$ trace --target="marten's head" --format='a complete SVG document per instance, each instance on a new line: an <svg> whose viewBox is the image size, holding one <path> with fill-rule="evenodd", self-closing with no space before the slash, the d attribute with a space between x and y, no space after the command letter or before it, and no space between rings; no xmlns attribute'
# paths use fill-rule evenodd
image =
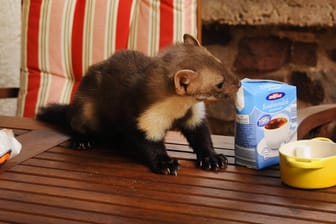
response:
<svg viewBox="0 0 336 224"><path fill-rule="evenodd" d="M170 72L170 77L173 81L176 93L181 96L192 96L198 100L205 101L214 101L227 96L235 94L239 86L239 81L233 74L229 73L222 62L214 56L205 48L201 46L199 42L195 38L188 34L184 34L184 42L171 47L162 53L161 58L165 61Z"/></svg>

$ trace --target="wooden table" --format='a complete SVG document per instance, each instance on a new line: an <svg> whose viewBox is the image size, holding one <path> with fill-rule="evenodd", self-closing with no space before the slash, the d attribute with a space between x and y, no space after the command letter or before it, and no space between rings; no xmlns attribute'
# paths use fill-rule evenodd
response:
<svg viewBox="0 0 336 224"><path fill-rule="evenodd" d="M21 154L3 165L0 172L0 223L109 223L251 223L336 223L336 188L309 191L294 189L283 185L279 177L278 166L258 171L233 165L233 137L213 136L216 149L229 156L231 163L224 172L207 172L195 168L192 159L193 155L181 136L173 132L169 133L166 142L171 155L180 158L181 170L178 177L157 175L150 172L146 167L135 161L112 150L100 149L89 151L76 151L68 148L68 137L50 129L46 126L33 120L7 117L0 117L0 127L14 129L18 139L23 145Z"/></svg>

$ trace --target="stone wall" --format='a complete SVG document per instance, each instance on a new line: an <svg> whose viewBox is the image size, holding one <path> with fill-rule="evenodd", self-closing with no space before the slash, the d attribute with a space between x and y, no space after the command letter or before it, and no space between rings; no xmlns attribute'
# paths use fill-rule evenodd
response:
<svg viewBox="0 0 336 224"><path fill-rule="evenodd" d="M254 78L279 80L297 86L298 104L299 109L308 106L329 103L336 103L336 30L333 26L335 23L333 15L334 11L328 14L328 20L323 21L319 19L319 25L309 25L292 20L292 24L286 25L281 23L277 24L273 21L269 23L251 25L250 22L241 24L227 24L219 19L215 20L213 15L211 20L203 20L202 40L203 44L215 55L222 60L227 67L234 73L241 78ZM233 129L234 113L232 99L215 105L208 105L208 112L209 121L213 133L233 135ZM335 124L328 126L330 132L336 137ZM290 3L296 2L297 4L309 1L276 1L281 3L285 2ZM334 2L329 1L328 6L332 7ZM253 1L240 0L236 2L251 2ZM266 6L269 2L275 3L275 1L265 1ZM216 10L225 6L216 6ZM222 0L217 2L229 2ZM246 18L244 21L251 21ZM202 17L207 18L204 14ZM315 12L317 18L318 13ZM214 2L210 0L209 3Z"/></svg>
<svg viewBox="0 0 336 224"><path fill-rule="evenodd" d="M331 27L336 25L336 2L333 0L201 0L202 21L205 23L219 22L223 24L234 25L274 25L297 26L301 27L312 26L326 26Z"/></svg>

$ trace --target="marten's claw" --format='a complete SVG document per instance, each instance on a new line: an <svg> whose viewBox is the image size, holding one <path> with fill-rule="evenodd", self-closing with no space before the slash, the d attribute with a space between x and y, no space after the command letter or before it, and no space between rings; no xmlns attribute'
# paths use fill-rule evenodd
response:
<svg viewBox="0 0 336 224"><path fill-rule="evenodd" d="M71 148L79 150L88 150L92 149L93 143L89 140L82 141L76 140L72 140L71 144Z"/></svg>
<svg viewBox="0 0 336 224"><path fill-rule="evenodd" d="M153 171L156 173L162 174L169 175L177 176L180 168L179 169L179 164L177 160L176 159L172 159L168 158L170 159L164 159L159 162L154 168L153 166Z"/></svg>
<svg viewBox="0 0 336 224"><path fill-rule="evenodd" d="M198 166L205 170L212 170L217 171L221 169L226 168L228 161L226 157L222 154L216 154L209 156L198 159Z"/></svg>

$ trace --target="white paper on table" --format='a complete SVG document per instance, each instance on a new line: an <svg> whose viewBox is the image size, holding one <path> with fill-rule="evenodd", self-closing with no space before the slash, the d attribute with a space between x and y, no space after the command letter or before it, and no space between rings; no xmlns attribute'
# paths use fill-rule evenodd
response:
<svg viewBox="0 0 336 224"><path fill-rule="evenodd" d="M1 130L0 131L0 155L2 155L10 151L11 151L10 159L16 156L20 153L22 146L20 142L18 142L14 135L13 131L9 129L3 129Z"/></svg>

